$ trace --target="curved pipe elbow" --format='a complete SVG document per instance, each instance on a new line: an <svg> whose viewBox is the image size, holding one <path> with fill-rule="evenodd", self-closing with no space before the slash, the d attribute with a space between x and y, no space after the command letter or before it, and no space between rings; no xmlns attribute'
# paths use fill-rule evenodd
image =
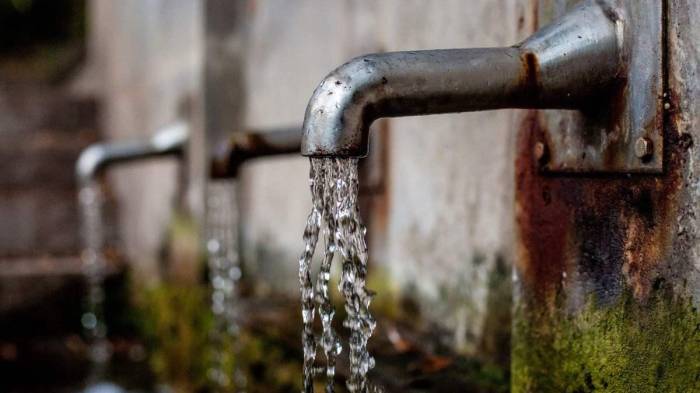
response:
<svg viewBox="0 0 700 393"><path fill-rule="evenodd" d="M363 156L367 155L368 129L370 123L375 120L371 109L387 86L383 70L377 65L385 65L385 62L378 61L382 55L370 55L356 58L336 69L323 80L314 92L307 107L302 132L302 154L316 156L332 155L349 156Z"/></svg>
<svg viewBox="0 0 700 393"><path fill-rule="evenodd" d="M184 121L178 121L162 129L150 138L149 144L152 152L156 155L178 155L183 153L186 145L189 140L190 132L190 128L188 123Z"/></svg>
<svg viewBox="0 0 700 393"><path fill-rule="evenodd" d="M92 181L106 164L108 155L107 153L108 147L103 143L98 143L89 146L82 151L76 163L75 172L76 178L80 184L87 184Z"/></svg>

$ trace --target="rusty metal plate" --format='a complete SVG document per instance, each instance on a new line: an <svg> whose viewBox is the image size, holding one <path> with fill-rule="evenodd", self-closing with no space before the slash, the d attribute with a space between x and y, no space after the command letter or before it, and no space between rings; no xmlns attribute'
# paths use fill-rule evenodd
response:
<svg viewBox="0 0 700 393"><path fill-rule="evenodd" d="M584 173L591 172L614 173L661 173L663 169L663 95L664 89L663 46L663 16L664 2L660 0L597 0L606 3L621 21L619 34L623 37L623 61L625 65L620 85L616 92L591 103L591 109L582 111L550 110L541 111L539 117L544 130L544 140L535 149L547 148L547 160L541 164L544 172ZM539 0L537 24L544 26L580 2L568 0Z"/></svg>

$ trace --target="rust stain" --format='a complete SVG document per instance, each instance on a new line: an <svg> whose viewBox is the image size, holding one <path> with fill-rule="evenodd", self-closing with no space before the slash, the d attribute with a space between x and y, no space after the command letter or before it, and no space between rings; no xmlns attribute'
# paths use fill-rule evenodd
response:
<svg viewBox="0 0 700 393"><path fill-rule="evenodd" d="M229 173L229 155L230 157L228 146L225 148L219 148L217 147L215 151L210 151L209 170L209 174L210 178L215 179L219 179L230 178L235 177Z"/></svg>
<svg viewBox="0 0 700 393"><path fill-rule="evenodd" d="M516 168L516 219L520 239L516 264L523 278L534 297L552 305L556 295L560 289L562 274L565 270L565 254L567 247L567 240L572 218L562 197L558 182L540 175L532 147L535 143L543 141L545 134L540 127L536 111L530 111L525 118L518 136Z"/></svg>
<svg viewBox="0 0 700 393"><path fill-rule="evenodd" d="M540 27L539 24L539 0L532 0L532 21L533 31L534 31Z"/></svg>
<svg viewBox="0 0 700 393"><path fill-rule="evenodd" d="M260 157L299 153L300 147L289 144L283 144L279 145L269 139L269 132L259 131L248 131L244 132L234 132L228 142L217 150L211 153L212 157L210 164L210 176L213 178L233 178L237 177L240 166L249 160Z"/></svg>
<svg viewBox="0 0 700 393"><path fill-rule="evenodd" d="M605 102L604 106L597 105L593 110L589 110L591 112L601 114L606 123L604 128L607 132L608 145L604 153L604 165L609 168L614 168L623 166L622 158L627 147L623 137L624 133L620 126L625 123L623 119L625 115L626 105L628 98L627 79L620 79L609 91L604 93L608 97L600 102ZM599 140L594 143L600 145ZM598 138L601 136L596 134Z"/></svg>
<svg viewBox="0 0 700 393"><path fill-rule="evenodd" d="M536 55L531 52L526 52L521 55L521 68L522 72L519 78L521 83L525 88L526 94L528 94L527 99L535 99L540 89L540 66Z"/></svg>
<svg viewBox="0 0 700 393"><path fill-rule="evenodd" d="M375 195L372 211L373 223L373 230L381 232L383 237L388 227L389 213L389 198L390 192L389 188L390 184L389 178L390 170L390 163L389 150L391 133L389 120L385 119L380 121L377 132L380 140L378 152L375 152L379 155L378 162L379 182L373 191Z"/></svg>
<svg viewBox="0 0 700 393"><path fill-rule="evenodd" d="M546 142L544 129L536 111L530 111L522 122L518 138L516 165L516 220L519 239L517 265L528 297L551 308L556 307L565 278L580 280L580 285L602 302L614 299L625 288L630 288L636 297L642 301L648 296L661 266L670 252L681 185L687 142L667 124L665 149L666 171L662 176L636 175L550 175L541 173L533 147L538 142Z"/></svg>

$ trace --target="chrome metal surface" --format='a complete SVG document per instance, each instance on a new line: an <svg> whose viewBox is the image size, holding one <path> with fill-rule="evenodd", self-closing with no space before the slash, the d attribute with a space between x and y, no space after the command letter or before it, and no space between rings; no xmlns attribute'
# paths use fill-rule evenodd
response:
<svg viewBox="0 0 700 393"><path fill-rule="evenodd" d="M232 133L228 143L218 147L212 153L210 172L211 178L232 178L237 176L239 168L243 163L256 158L299 153L301 144L301 127L296 127L265 130L254 130Z"/></svg>
<svg viewBox="0 0 700 393"><path fill-rule="evenodd" d="M570 133L545 141L552 156L544 169L565 171L622 169L639 170L656 169L656 160L642 164L636 158L633 163L627 156L613 159L625 165L606 166L610 160L605 153L612 144L610 135L614 136L617 149L621 154L634 153L634 142L615 135L631 133L630 128L634 126L652 133L657 124L641 125L639 120L645 118L651 102L637 92L650 84L641 76L658 71L653 60L648 64L630 46L643 38L631 39L632 26L655 22L655 12L643 13L644 5L654 8L653 0L642 0L643 5L631 5L637 0L590 0L581 3L519 45L503 48L436 50L374 54L356 58L338 68L326 77L315 91L307 107L302 136L302 154L309 156L364 156L368 153L369 125L378 118L461 112L507 108L560 109L557 113L580 119L579 126L566 128ZM570 164L575 152L569 151L566 139L572 133L580 133L575 137L583 142L581 149L600 149L580 167ZM607 137L591 136L593 126ZM635 83L640 83L632 95L628 92ZM651 40L647 47L654 47L657 41ZM626 109L618 111L622 99Z"/></svg>
<svg viewBox="0 0 700 393"><path fill-rule="evenodd" d="M116 163L133 161L163 156L182 154L189 137L189 125L184 122L177 122L162 129L149 139L125 141L107 142L94 144L83 150L75 166L76 176L80 184L86 184L93 180L102 170Z"/></svg>

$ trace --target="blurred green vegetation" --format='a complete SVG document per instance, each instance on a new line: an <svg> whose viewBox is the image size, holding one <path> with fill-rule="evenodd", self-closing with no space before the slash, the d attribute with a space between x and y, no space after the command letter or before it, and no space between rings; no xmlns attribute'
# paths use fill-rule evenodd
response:
<svg viewBox="0 0 700 393"><path fill-rule="evenodd" d="M298 299L271 295L242 297L240 303L242 313L240 330L235 336L216 333L214 316L210 307L211 293L207 283L206 257L198 253L195 226L185 215L176 215L171 224L164 256L168 262L162 282L146 289L134 291L138 323L147 349L150 365L159 382L170 386L178 393L232 392L241 390L239 374L244 379L247 392L298 392L302 390L302 358L300 336L301 324ZM439 341L440 333L436 326L421 318L419 307L408 293L402 293L388 272L375 266L368 274L368 287L377 292L370 309L380 323L370 348L377 355L378 367L374 372L382 378L395 379L396 386L417 388L416 393L442 387L445 381L454 381L459 387L470 387L470 391L495 393L508 392L509 370L487 359L455 355L454 348ZM336 290L340 274L340 264L336 264L331 277L332 298L336 311L334 322L337 332L347 339L347 330L341 326L346 316L343 297ZM222 386L210 372L217 366L229 382ZM399 329L401 343L387 341L388 329ZM348 370L339 367L337 391L344 392L343 373ZM499 269L493 286L498 287L507 270ZM497 317L491 324L498 325L503 321ZM319 379L318 391L324 391Z"/></svg>
<svg viewBox="0 0 700 393"><path fill-rule="evenodd" d="M222 372L229 377L241 374L249 387L248 391L298 392L301 388L301 355L289 347L288 332L271 326L267 329L251 332L243 328L237 336L212 335L215 321L209 306L209 290L203 285L182 285L163 284L143 291L138 302L143 336L146 343L151 366L159 381L168 384L177 392L233 392L239 389L234 380L224 387L211 378L210 370L218 364Z"/></svg>
<svg viewBox="0 0 700 393"><path fill-rule="evenodd" d="M281 327L271 324L250 322L258 315L243 315L241 323L253 324L253 328L242 326L237 334L227 334L220 328L216 329L217 322L211 308L211 289L209 285L206 256L202 253L197 225L185 212L175 214L170 224L163 257L168 262L164 265L163 276L158 284L145 284L134 281L131 285L146 287L133 292L138 324L147 349L150 366L159 382L171 386L177 393L208 392L236 392L245 387L248 392L297 392L301 390L301 354L296 348L298 341L289 342L289 337L297 338L296 329L298 324L290 323ZM274 313L276 320L292 321L297 313L297 308L284 308L279 312ZM218 378L214 370L220 371L225 378Z"/></svg>
<svg viewBox="0 0 700 393"><path fill-rule="evenodd" d="M199 391L207 386L207 353L209 334L213 325L213 319L206 306L208 301L207 292L203 287L195 285L189 286L177 286L162 284L155 287L143 290L138 301L142 331L149 355L151 367L158 378L168 382L179 392L190 392Z"/></svg>

